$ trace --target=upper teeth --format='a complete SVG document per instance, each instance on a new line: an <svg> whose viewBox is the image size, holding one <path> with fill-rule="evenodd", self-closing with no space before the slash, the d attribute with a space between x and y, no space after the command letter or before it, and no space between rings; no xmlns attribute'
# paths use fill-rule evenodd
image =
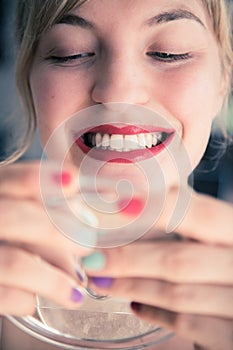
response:
<svg viewBox="0 0 233 350"><path fill-rule="evenodd" d="M140 149L151 148L161 142L163 137L162 132L155 132L153 133L144 133L131 135L111 134L113 135L106 134L96 133L87 133L86 135L89 145L106 150L106 149L111 150L123 152L132 151L130 150Z"/></svg>

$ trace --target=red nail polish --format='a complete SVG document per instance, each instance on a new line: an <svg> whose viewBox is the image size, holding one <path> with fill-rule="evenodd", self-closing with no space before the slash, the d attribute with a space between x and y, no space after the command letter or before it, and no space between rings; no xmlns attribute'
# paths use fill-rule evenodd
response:
<svg viewBox="0 0 233 350"><path fill-rule="evenodd" d="M60 173L53 174L53 181L57 184L64 186L66 186L70 184L72 178L70 173L66 171L64 171Z"/></svg>
<svg viewBox="0 0 233 350"><path fill-rule="evenodd" d="M118 206L120 210L123 214L133 216L139 215L142 211L144 207L144 204L142 200L138 198L134 198L130 200L126 200L124 199L119 201Z"/></svg>
<svg viewBox="0 0 233 350"><path fill-rule="evenodd" d="M137 302L131 302L131 306L132 310L136 312L140 312L142 308L142 304Z"/></svg>

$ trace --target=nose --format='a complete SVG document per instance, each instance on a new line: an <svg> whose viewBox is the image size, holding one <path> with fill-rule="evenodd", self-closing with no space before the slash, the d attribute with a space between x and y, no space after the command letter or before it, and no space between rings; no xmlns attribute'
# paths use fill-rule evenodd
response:
<svg viewBox="0 0 233 350"><path fill-rule="evenodd" d="M149 92L147 86L147 81L142 66L133 59L131 59L125 55L124 57L120 57L103 61L98 68L92 90L92 98L95 103L100 103L104 104L109 103L116 102L145 105L149 99Z"/></svg>

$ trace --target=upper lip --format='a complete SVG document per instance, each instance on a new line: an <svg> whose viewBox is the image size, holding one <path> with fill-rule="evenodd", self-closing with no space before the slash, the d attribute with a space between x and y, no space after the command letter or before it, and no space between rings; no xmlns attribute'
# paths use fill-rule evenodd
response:
<svg viewBox="0 0 233 350"><path fill-rule="evenodd" d="M146 125L126 125L122 126L122 124L120 125L116 125L104 124L92 128L88 128L84 130L78 132L74 132L74 134L76 138L81 136L86 133L97 133L113 135L113 134L128 135L136 135L142 133L151 133L160 132L173 133L175 129L156 126Z"/></svg>

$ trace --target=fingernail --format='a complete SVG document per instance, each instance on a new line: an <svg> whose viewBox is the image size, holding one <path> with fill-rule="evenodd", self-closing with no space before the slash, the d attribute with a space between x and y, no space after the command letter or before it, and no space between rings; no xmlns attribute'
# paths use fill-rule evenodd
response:
<svg viewBox="0 0 233 350"><path fill-rule="evenodd" d="M114 279L111 277L98 277L94 276L96 277L91 277L91 282L96 286L102 288L107 288L111 287L112 283L113 285Z"/></svg>
<svg viewBox="0 0 233 350"><path fill-rule="evenodd" d="M77 273L77 276L80 282L83 283L85 280L84 275L79 271L75 272Z"/></svg>
<svg viewBox="0 0 233 350"><path fill-rule="evenodd" d="M76 274L80 283L83 285L87 285L88 281L87 275L86 274L80 263L80 261L76 261L78 262L75 262L75 268Z"/></svg>
<svg viewBox="0 0 233 350"><path fill-rule="evenodd" d="M136 302L132 301L134 302L131 302L131 305L130 305L133 311L138 312L140 312L142 308L143 304Z"/></svg>
<svg viewBox="0 0 233 350"><path fill-rule="evenodd" d="M82 258L82 263L85 268L89 270L94 270L92 271L100 270L104 268L106 264L106 258L104 254L100 252L95 252L91 254Z"/></svg>
<svg viewBox="0 0 233 350"><path fill-rule="evenodd" d="M78 227L74 233L73 231L70 235L71 238L80 245L90 248L95 248L98 240L98 236L96 232L90 228L80 227ZM80 225L81 227L81 224Z"/></svg>
<svg viewBox="0 0 233 350"><path fill-rule="evenodd" d="M83 299L83 295L80 291L79 289L74 287L75 288L72 288L71 296L71 300L76 303L78 303L82 301Z"/></svg>
<svg viewBox="0 0 233 350"><path fill-rule="evenodd" d="M52 175L52 176L54 183L58 184L59 185L66 186L70 184L71 182L71 178L72 180L71 174L67 171L61 171L63 172L58 172Z"/></svg>
<svg viewBox="0 0 233 350"><path fill-rule="evenodd" d="M142 211L144 206L144 204L142 200L138 198L131 198L133 199L129 200L124 199L119 201L118 206L121 212L126 215L133 216L139 215Z"/></svg>

